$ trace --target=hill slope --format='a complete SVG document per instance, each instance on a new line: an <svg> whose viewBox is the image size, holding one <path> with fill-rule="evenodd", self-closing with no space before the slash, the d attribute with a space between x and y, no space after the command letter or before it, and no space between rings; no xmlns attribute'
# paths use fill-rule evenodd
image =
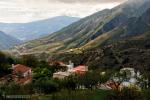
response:
<svg viewBox="0 0 150 100"><path fill-rule="evenodd" d="M137 17L130 18L124 23L112 30L99 36L95 39L89 42L81 48L85 48L83 49L88 48L94 47L104 44L102 45L110 44L119 40L124 39L130 37L130 38L137 35L147 32L149 32L150 30L150 8L145 12L141 15L142 16L135 18Z"/></svg>
<svg viewBox="0 0 150 100"><path fill-rule="evenodd" d="M81 53L78 54L74 53L69 53L55 54L55 55L51 57L55 62L55 60L67 62L70 60L74 62L76 65L85 64L89 66L89 69L93 69L102 68L106 69L109 68L119 69L123 67L132 67L141 71L150 71L150 61L149 63L150 55L150 32L147 32L140 35L129 38L125 40L121 40L113 44L102 47L98 46L95 48L87 50L85 50Z"/></svg>
<svg viewBox="0 0 150 100"><path fill-rule="evenodd" d="M44 20L38 21L27 23L0 23L0 30L18 39L26 41L36 39L47 35L51 33L55 32L68 25L74 22L79 20L79 18L64 16L60 16L56 17Z"/></svg>
<svg viewBox="0 0 150 100"><path fill-rule="evenodd" d="M64 28L63 29L48 36L34 41L29 42L20 47L21 49L22 47L26 48L26 52L42 51L48 51L50 52L59 51L63 50L62 51L74 48L79 48L84 46L88 44L90 44L91 41L95 41L95 43L99 43L100 42L101 44L105 42L106 41L111 38L114 39L118 39L124 35L124 37L130 36L135 29L133 28L132 30L131 26L135 26L133 25L129 26L130 22L132 24L132 20L134 22L133 24L137 24L138 25L136 22L138 20L140 21L140 19L143 14L150 6L150 1L148 0L142 0L144 1L138 0L131 0L112 9L106 9L104 10L87 17ZM143 33L148 30L142 29L144 30L139 33L143 32ZM138 26L142 28L144 27L139 26L141 25ZM133 33L136 34L137 32ZM142 23L142 22L139 23L143 24ZM148 28L149 30L149 25ZM96 38L96 42L95 40ZM102 43L101 42L102 39Z"/></svg>
<svg viewBox="0 0 150 100"><path fill-rule="evenodd" d="M19 44L22 42L20 40L16 39L15 38L8 35L1 31L0 32L0 50L5 49L7 49L14 46L15 45Z"/></svg>

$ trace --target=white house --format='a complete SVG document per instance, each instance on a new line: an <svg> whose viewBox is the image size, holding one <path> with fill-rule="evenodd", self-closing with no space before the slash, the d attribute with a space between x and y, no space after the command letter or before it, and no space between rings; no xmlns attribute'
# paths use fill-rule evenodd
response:
<svg viewBox="0 0 150 100"><path fill-rule="evenodd" d="M78 74L83 74L88 71L88 66L82 65L81 65L74 67L74 62L73 64L70 60L68 65L66 65L67 69L67 70L63 72L61 71L54 73L53 74L53 78L55 78L62 79L70 75L75 73Z"/></svg>

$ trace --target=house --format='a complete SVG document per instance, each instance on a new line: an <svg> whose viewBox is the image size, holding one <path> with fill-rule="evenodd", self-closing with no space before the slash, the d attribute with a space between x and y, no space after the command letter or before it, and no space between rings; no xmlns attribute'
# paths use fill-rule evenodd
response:
<svg viewBox="0 0 150 100"><path fill-rule="evenodd" d="M88 71L88 66L84 65L80 65L78 66L74 68L73 67L73 72L77 73L78 74L83 74Z"/></svg>
<svg viewBox="0 0 150 100"><path fill-rule="evenodd" d="M32 69L31 68L24 65L19 64L15 65L13 63L12 68L12 76L13 80L17 82L18 83L24 84L28 83L32 81Z"/></svg>
<svg viewBox="0 0 150 100"><path fill-rule="evenodd" d="M121 68L119 74L120 72L119 77L117 74L119 73L115 73L105 84L101 84L100 87L100 89L110 90L108 89L116 90L120 90L124 88L125 87L130 87L134 86L138 88L138 79L136 79L141 77L141 76L139 71L136 72L134 68ZM106 72L101 72L101 75L104 75L105 73Z"/></svg>
<svg viewBox="0 0 150 100"><path fill-rule="evenodd" d="M136 79L141 77L141 76L139 71L136 72L134 68L124 68L120 70L120 74L121 73L125 72L126 74L127 80L123 82L125 83L123 84L122 85L124 86L134 85L139 81ZM125 84L126 85L124 85L124 84ZM129 85L127 85L127 84L128 84Z"/></svg>
<svg viewBox="0 0 150 100"><path fill-rule="evenodd" d="M64 62L59 62L59 64L64 66L67 67L67 70L63 72L61 71L59 71L55 73L53 73L53 78L64 79L66 77L67 77L72 74L74 65L70 60L68 65L63 63Z"/></svg>
<svg viewBox="0 0 150 100"><path fill-rule="evenodd" d="M69 76L70 75L72 74L68 72L63 72L59 71L61 72L57 72L53 74L53 78L64 79L64 78Z"/></svg>
<svg viewBox="0 0 150 100"><path fill-rule="evenodd" d="M116 87L118 87L118 89L122 89L122 88L127 87L132 87L133 86L138 87L138 79L136 79L141 77L141 76L139 71L136 72L134 68L124 68L120 69L120 72L119 73L124 75L122 76L112 76L112 80L114 81L109 81L105 84L112 89L117 89ZM119 82L119 87L118 85Z"/></svg>
<svg viewBox="0 0 150 100"><path fill-rule="evenodd" d="M134 68L122 68L120 71L120 73L124 73L125 72L127 76L127 77L131 78L129 77L135 77L136 74Z"/></svg>
<svg viewBox="0 0 150 100"><path fill-rule="evenodd" d="M74 67L74 62L73 64L70 60L68 65L66 65L67 69L67 70L63 72L61 71L54 73L53 74L53 78L63 79L64 78L70 75L75 74L83 74L88 71L88 66L84 65L80 65L76 67Z"/></svg>

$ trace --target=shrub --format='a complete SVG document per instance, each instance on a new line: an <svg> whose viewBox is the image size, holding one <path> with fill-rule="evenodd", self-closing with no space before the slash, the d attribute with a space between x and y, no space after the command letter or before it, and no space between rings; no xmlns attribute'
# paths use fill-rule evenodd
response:
<svg viewBox="0 0 150 100"><path fill-rule="evenodd" d="M140 91L139 91L135 88L125 88L120 91L116 90L112 91L111 92L106 98L106 100L141 100L142 96Z"/></svg>

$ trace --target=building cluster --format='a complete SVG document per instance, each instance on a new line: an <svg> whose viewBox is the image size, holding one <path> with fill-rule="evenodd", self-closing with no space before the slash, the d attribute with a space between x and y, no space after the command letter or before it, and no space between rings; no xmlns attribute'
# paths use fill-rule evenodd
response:
<svg viewBox="0 0 150 100"><path fill-rule="evenodd" d="M12 73L1 78L0 80L5 83L5 82L14 81L17 83L22 84L26 84L32 81L32 69L29 67L24 65L18 64L16 65L12 64Z"/></svg>
<svg viewBox="0 0 150 100"><path fill-rule="evenodd" d="M135 69L133 68L124 68L120 69L119 75L116 75L116 74L109 79L111 80L108 80L105 84L101 84L101 88L106 89L115 89L113 90L118 89L122 89L124 87L130 87L134 86L135 87L140 88L140 84L138 83L140 83L138 79L142 78L141 77L141 75L139 71L135 71Z"/></svg>
<svg viewBox="0 0 150 100"><path fill-rule="evenodd" d="M14 65L13 63L11 69L11 71L12 69L11 74L3 76L5 77L0 78L0 82L3 83L9 82L13 81L19 84L26 84L32 81L32 74L33 76L32 68L24 65L18 64ZM88 66L82 65L81 65L74 67L74 62L73 64L70 60L69 63L70 64L66 64L62 62L58 62L60 66L62 66L66 67L67 70L65 71L59 71L55 73L53 73L53 78L64 79L62 78L68 77L68 76L76 73L77 74L83 74L88 71Z"/></svg>
<svg viewBox="0 0 150 100"><path fill-rule="evenodd" d="M124 87L130 87L134 86L138 87L142 87L142 85L144 86L141 81L138 80L141 79L142 76L139 71L137 71L133 68L122 68L119 73L114 73L114 75L112 76L110 76L110 78L107 82L103 84L99 84L98 87L101 89L109 90L110 89L122 89ZM0 77L0 82L6 83L7 82L15 81L17 83L22 84L26 84L32 81L32 74L33 76L32 68L29 67L24 65L18 64L16 65L12 64L12 70L11 74L5 76L1 78ZM73 64L70 60L68 65L62 62L56 62L61 66L66 67L66 70L64 71L58 71L54 73L53 74L53 78L63 79L71 75L77 74L81 75L86 73L87 71L88 73L88 66L84 65L82 65L74 66L74 62ZM105 75L107 73L105 72L101 72L101 75ZM148 85L148 80L145 80L147 83ZM148 87L147 85L144 87Z"/></svg>
<svg viewBox="0 0 150 100"><path fill-rule="evenodd" d="M70 76L68 75L77 74L83 74L88 71L88 66L84 65L81 65L74 67L74 62L73 64L70 60L68 65L61 62L60 63L61 66L63 66L67 67L67 70L65 71L59 71L55 73L53 73L53 78L63 79L64 78Z"/></svg>

